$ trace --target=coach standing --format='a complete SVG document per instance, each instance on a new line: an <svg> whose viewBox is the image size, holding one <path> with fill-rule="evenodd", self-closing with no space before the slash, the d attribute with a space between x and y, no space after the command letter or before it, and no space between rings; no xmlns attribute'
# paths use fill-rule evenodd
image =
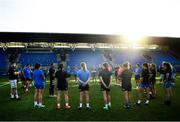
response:
<svg viewBox="0 0 180 122"><path fill-rule="evenodd" d="M9 80L11 88L10 94L11 98L11 99L15 99L20 100L20 98L17 91L17 80L19 72L16 71L16 64L14 63L12 64L10 65L12 66L10 66L8 71L9 75Z"/></svg>

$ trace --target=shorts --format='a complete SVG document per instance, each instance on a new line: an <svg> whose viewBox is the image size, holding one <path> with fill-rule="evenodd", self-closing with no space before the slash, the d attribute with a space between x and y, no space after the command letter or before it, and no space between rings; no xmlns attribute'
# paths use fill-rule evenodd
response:
<svg viewBox="0 0 180 122"><path fill-rule="evenodd" d="M17 79L13 79L15 80L9 80L11 88L17 88Z"/></svg>
<svg viewBox="0 0 180 122"><path fill-rule="evenodd" d="M164 81L164 87L167 88L171 88L173 85L171 81Z"/></svg>
<svg viewBox="0 0 180 122"><path fill-rule="evenodd" d="M24 79L27 81L31 81L33 79L27 78Z"/></svg>
<svg viewBox="0 0 180 122"><path fill-rule="evenodd" d="M140 80L140 75L135 75L135 80Z"/></svg>
<svg viewBox="0 0 180 122"><path fill-rule="evenodd" d="M140 82L139 87L143 89L149 88L150 84L151 83L141 83Z"/></svg>
<svg viewBox="0 0 180 122"><path fill-rule="evenodd" d="M58 91L67 91L68 89L68 85L62 85L57 87Z"/></svg>
<svg viewBox="0 0 180 122"><path fill-rule="evenodd" d="M89 84L88 84L85 86L79 85L79 89L80 93L82 91L89 91Z"/></svg>
<svg viewBox="0 0 180 122"><path fill-rule="evenodd" d="M45 84L34 84L35 89L44 89L45 88Z"/></svg>
<svg viewBox="0 0 180 122"><path fill-rule="evenodd" d="M132 85L130 84L126 84L122 83L122 91L131 91L132 89Z"/></svg>
<svg viewBox="0 0 180 122"><path fill-rule="evenodd" d="M104 87L101 83L101 91L110 91L110 88L108 88Z"/></svg>

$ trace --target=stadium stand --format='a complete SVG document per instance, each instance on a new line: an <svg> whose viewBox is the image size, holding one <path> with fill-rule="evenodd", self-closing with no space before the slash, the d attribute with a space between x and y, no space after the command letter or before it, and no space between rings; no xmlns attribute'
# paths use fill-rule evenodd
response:
<svg viewBox="0 0 180 122"><path fill-rule="evenodd" d="M44 52L30 52L26 53L22 53L19 60L19 63L23 65L30 64L34 65L35 63L39 63L44 66L48 66L52 63L56 63L57 61L57 57L55 53L48 52L50 53Z"/></svg>
<svg viewBox="0 0 180 122"><path fill-rule="evenodd" d="M158 51L160 50L152 51L134 51L128 50L130 51L125 50L121 51L117 50L112 50L108 52L112 59L112 61L111 61L113 65L117 64L121 64L126 61L129 61L133 66L137 63L141 64L145 62L153 62L158 66L164 61L170 62L174 66L177 71L180 71L180 60L174 57L170 52L166 51ZM68 60L66 60L66 64L70 66L71 68L76 65L79 66L80 62L86 62L89 68L93 67L94 66L98 67L103 62L108 62L109 60L104 54L104 50L99 50L93 51L90 49L76 49L75 51L69 50L65 50L65 52L68 56ZM42 65L44 66L48 66L52 63L59 63L58 56L56 56L60 53L56 52L25 52L21 51L24 53L20 53L19 56L17 63L21 64L23 66L27 64L31 64L33 65L38 62ZM1 75L7 72L8 62L8 56L13 52L8 52L0 51L0 75Z"/></svg>
<svg viewBox="0 0 180 122"><path fill-rule="evenodd" d="M86 50L76 50L74 51L69 51L65 52L69 55L69 61L66 63L71 67L77 65L79 66L80 62L86 62L89 68L90 67L94 66L98 67L100 63L101 64L103 61L103 55L101 51L97 50L98 51Z"/></svg>
<svg viewBox="0 0 180 122"><path fill-rule="evenodd" d="M4 75L7 70L8 60L8 58L6 57L8 57L6 52L0 52L0 75Z"/></svg>

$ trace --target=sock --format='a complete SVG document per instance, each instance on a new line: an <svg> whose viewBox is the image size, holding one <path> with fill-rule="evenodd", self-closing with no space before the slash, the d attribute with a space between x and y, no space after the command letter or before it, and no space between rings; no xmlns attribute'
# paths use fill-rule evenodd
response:
<svg viewBox="0 0 180 122"><path fill-rule="evenodd" d="M81 102L79 107L82 107L82 103Z"/></svg>
<svg viewBox="0 0 180 122"><path fill-rule="evenodd" d="M34 101L34 105L37 105L37 101Z"/></svg>
<svg viewBox="0 0 180 122"><path fill-rule="evenodd" d="M108 104L105 104L105 108L108 108Z"/></svg>
<svg viewBox="0 0 180 122"><path fill-rule="evenodd" d="M11 98L14 98L14 96L15 95L11 94Z"/></svg>
<svg viewBox="0 0 180 122"><path fill-rule="evenodd" d="M58 103L57 106L60 107L60 103Z"/></svg>
<svg viewBox="0 0 180 122"><path fill-rule="evenodd" d="M149 102L149 100L145 100L147 101L144 103L148 104Z"/></svg>
<svg viewBox="0 0 180 122"><path fill-rule="evenodd" d="M142 103L141 102L141 100L138 100L138 104Z"/></svg>
<svg viewBox="0 0 180 122"><path fill-rule="evenodd" d="M109 102L108 105L111 106L111 102Z"/></svg>
<svg viewBox="0 0 180 122"><path fill-rule="evenodd" d="M86 107L90 107L88 102L87 104L86 102Z"/></svg>
<svg viewBox="0 0 180 122"><path fill-rule="evenodd" d="M43 104L40 102L39 105L40 106Z"/></svg>
<svg viewBox="0 0 180 122"><path fill-rule="evenodd" d="M19 98L18 94L16 94L16 98Z"/></svg>
<svg viewBox="0 0 180 122"><path fill-rule="evenodd" d="M69 103L66 103L65 106L69 106Z"/></svg>

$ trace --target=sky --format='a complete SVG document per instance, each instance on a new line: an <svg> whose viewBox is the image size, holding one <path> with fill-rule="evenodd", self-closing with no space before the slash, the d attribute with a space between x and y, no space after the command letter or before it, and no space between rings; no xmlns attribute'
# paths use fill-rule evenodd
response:
<svg viewBox="0 0 180 122"><path fill-rule="evenodd" d="M112 34L132 36L155 36L176 37L180 37L180 0L0 0L0 32L37 32L70 33L102 34Z"/></svg>

